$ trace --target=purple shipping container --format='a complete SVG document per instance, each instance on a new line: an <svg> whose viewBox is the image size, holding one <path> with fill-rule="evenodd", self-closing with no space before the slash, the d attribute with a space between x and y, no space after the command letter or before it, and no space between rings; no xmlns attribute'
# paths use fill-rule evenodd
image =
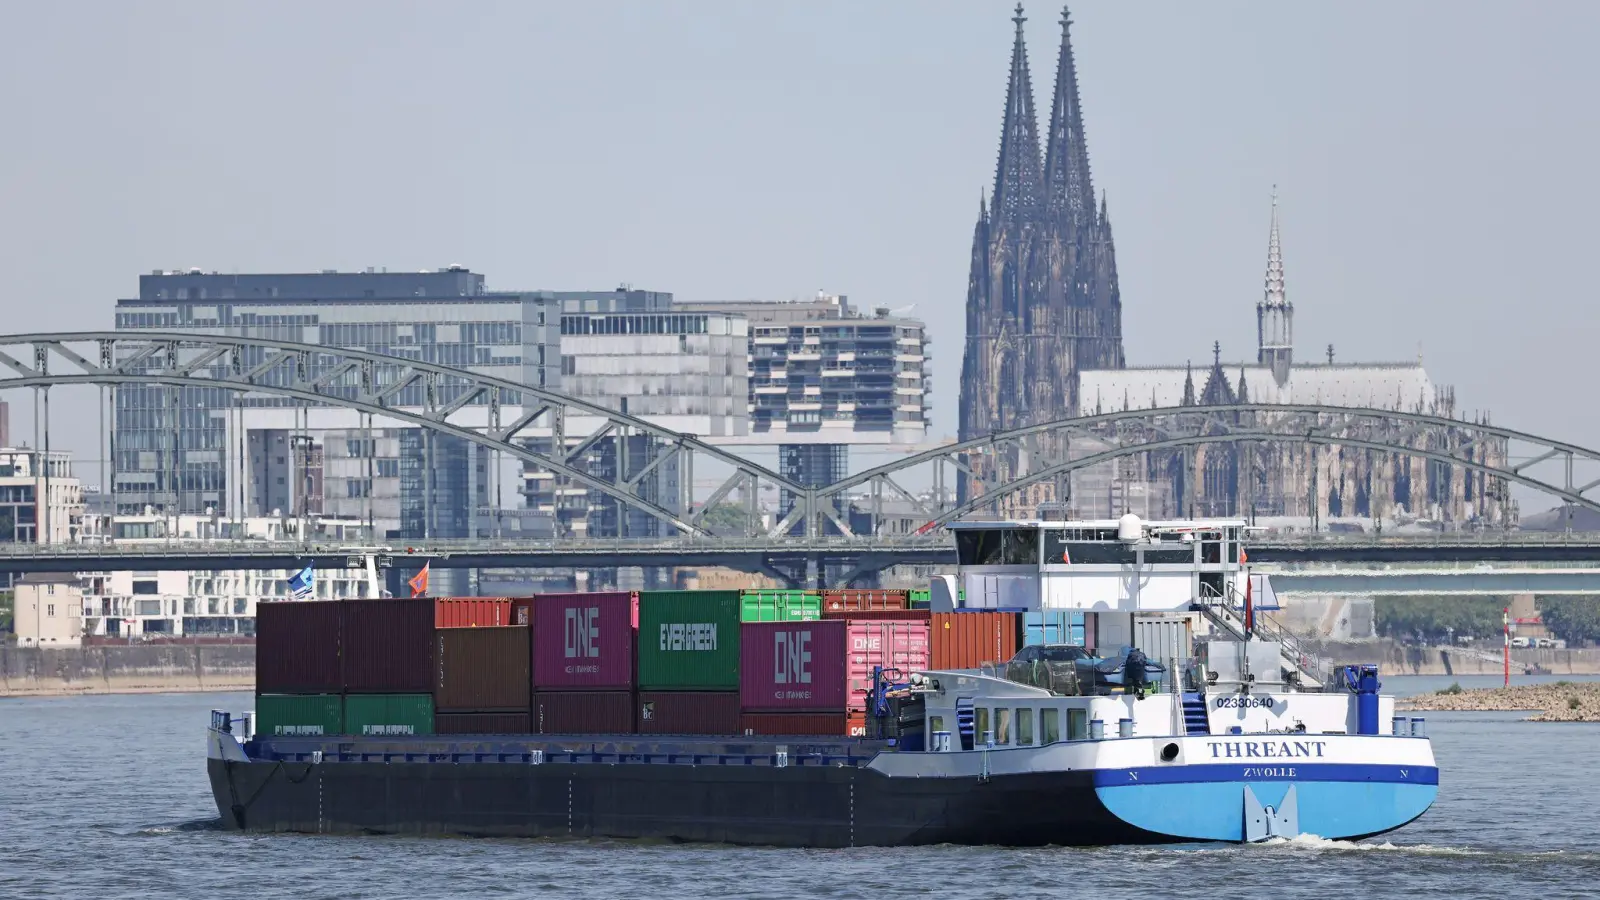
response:
<svg viewBox="0 0 1600 900"><path fill-rule="evenodd" d="M675 734L738 735L742 733L740 696L738 692L687 691L683 692L639 692L638 697L637 729L640 734Z"/></svg>
<svg viewBox="0 0 1600 900"><path fill-rule="evenodd" d="M345 600L343 643L345 690L356 693L433 693L435 676L435 600L427 598L409 599Z"/></svg>
<svg viewBox="0 0 1600 900"><path fill-rule="evenodd" d="M542 691L535 694L533 702L532 733L547 734L634 734L635 695L630 691Z"/></svg>
<svg viewBox="0 0 1600 900"><path fill-rule="evenodd" d="M634 684L634 631L637 625L637 596L629 592L540 594L534 602L534 686L536 690L586 690L601 691L630 690Z"/></svg>
<svg viewBox="0 0 1600 900"><path fill-rule="evenodd" d="M841 619L805 622L746 622L741 625L741 663L740 680L741 706L746 711L844 711L848 702L846 665L847 655L847 623Z"/></svg>
<svg viewBox="0 0 1600 900"><path fill-rule="evenodd" d="M256 629L256 690L263 694L296 694L339 693L344 689L341 662L341 637L344 606L340 601L264 601L257 604Z"/></svg>

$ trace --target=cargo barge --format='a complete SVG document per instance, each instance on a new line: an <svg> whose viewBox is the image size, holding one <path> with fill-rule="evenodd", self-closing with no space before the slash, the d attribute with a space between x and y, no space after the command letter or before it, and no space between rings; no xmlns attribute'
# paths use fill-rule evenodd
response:
<svg viewBox="0 0 1600 900"><path fill-rule="evenodd" d="M752 613L763 601L711 591L661 595L561 595L508 602L511 625L467 626L497 636L467 638L437 625L434 610L398 613L416 600L292 614L324 623L294 644L304 661L321 667L321 681L267 667L253 716L215 712L206 737L210 783L225 827L263 832L639 838L805 847L931 844L1072 845L1258 840L1307 834L1346 840L1389 832L1424 814L1437 794L1438 773L1422 720L1395 716L1370 667L1326 668L1283 641L1268 639L1252 605L1241 522L1143 523L1129 517L1111 523L981 523L956 528L962 574L933 581L926 604L887 591L882 602L794 593ZM376 702L373 688L415 687L417 670L431 672L431 691ZM442 653L439 647L468 641L529 652ZM422 665L379 664L374 646ZM265 613L263 642L288 620ZM507 705L498 710L459 708L488 700ZM505 682L522 678L528 699Z"/></svg>

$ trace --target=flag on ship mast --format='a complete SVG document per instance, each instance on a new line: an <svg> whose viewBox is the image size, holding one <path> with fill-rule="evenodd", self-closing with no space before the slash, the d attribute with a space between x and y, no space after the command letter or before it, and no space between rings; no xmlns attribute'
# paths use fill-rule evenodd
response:
<svg viewBox="0 0 1600 900"><path fill-rule="evenodd" d="M426 563L420 572L419 572L408 581L408 584L411 589L413 598L425 596L427 594L429 583L429 567L432 563Z"/></svg>
<svg viewBox="0 0 1600 900"><path fill-rule="evenodd" d="M309 564L298 572L291 575L288 580L291 596L296 600L308 599L313 593L313 566Z"/></svg>

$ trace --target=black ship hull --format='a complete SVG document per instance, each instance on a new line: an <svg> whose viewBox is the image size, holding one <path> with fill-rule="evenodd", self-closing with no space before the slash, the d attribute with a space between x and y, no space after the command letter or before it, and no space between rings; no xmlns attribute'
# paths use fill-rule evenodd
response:
<svg viewBox="0 0 1600 900"><path fill-rule="evenodd" d="M538 765L456 762L341 762L238 761L209 758L209 779L225 827L260 832L643 839L817 848L938 844L1030 846L1165 843L1175 839L1131 826L1104 809L1088 772L1048 772L975 777L891 777L859 765L773 767L546 763Z"/></svg>

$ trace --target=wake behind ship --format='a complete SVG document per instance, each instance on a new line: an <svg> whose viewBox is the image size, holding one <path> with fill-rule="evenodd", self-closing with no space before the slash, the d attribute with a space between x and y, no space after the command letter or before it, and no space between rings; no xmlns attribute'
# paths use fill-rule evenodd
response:
<svg viewBox="0 0 1600 900"><path fill-rule="evenodd" d="M1073 845L1254 840L1301 835L1354 839L1391 831L1422 815L1437 794L1438 774L1422 720L1396 716L1371 667L1326 667L1290 642L1268 639L1241 549L1242 521L1143 523L1130 516L1119 522L987 523L956 527L961 575L936 579L927 592L659 592L549 595L511 600L394 600L264 603L259 611L258 696L253 715L214 713L207 739L209 779L226 827L268 832L647 838L806 847L927 844Z"/></svg>

